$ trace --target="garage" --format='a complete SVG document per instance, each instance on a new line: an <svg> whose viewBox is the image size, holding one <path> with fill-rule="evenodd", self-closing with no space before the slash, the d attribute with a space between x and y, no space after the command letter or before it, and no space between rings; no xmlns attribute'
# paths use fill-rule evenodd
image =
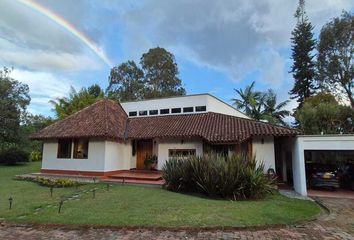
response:
<svg viewBox="0 0 354 240"><path fill-rule="evenodd" d="M354 185L353 171L354 159L354 135L299 135L291 142L292 154L292 164L293 184L295 191L303 195L307 195L309 190L310 192L334 190L333 194L339 193L354 194L354 191L351 190Z"/></svg>

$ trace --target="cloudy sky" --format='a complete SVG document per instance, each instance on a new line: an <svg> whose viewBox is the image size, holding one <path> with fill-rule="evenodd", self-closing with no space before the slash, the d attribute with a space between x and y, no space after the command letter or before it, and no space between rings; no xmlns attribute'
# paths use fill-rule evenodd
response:
<svg viewBox="0 0 354 240"><path fill-rule="evenodd" d="M141 55L150 48L158 46L163 47L175 55L183 82L188 94L208 92L228 102L235 96L233 88L242 88L255 80L258 91L272 88L278 93L280 100L287 99L293 81L289 72L291 63L290 54L290 36L295 24L293 14L297 5L297 0L224 0L220 1L208 0L143 0L139 1L125 0L22 0L0 0L0 66L14 67L12 77L29 85L32 101L29 110L34 113L54 116L48 100L67 95L71 85L77 89L97 83L103 87L107 87L110 67L131 59L138 62ZM323 25L332 18L341 14L342 10L354 11L354 0L307 0L306 5L307 12L317 35Z"/></svg>

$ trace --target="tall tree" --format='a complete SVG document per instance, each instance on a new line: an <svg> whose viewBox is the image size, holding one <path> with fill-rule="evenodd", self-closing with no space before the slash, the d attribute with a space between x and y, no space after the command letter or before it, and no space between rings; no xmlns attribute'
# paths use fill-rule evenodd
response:
<svg viewBox="0 0 354 240"><path fill-rule="evenodd" d="M305 134L320 134L322 133L327 134L354 133L354 110L348 106L344 106L339 104L336 100L334 96L327 93L322 92L314 96L307 98L304 103L302 107L296 113L296 117L299 123L300 127Z"/></svg>
<svg viewBox="0 0 354 240"><path fill-rule="evenodd" d="M50 102L54 107L54 111L58 119L62 119L88 106L103 98L104 97L104 93L100 86L95 84L87 88L83 88L77 92L72 86L68 97L62 97L55 100L51 100Z"/></svg>
<svg viewBox="0 0 354 240"><path fill-rule="evenodd" d="M315 78L315 66L313 50L315 49L316 45L313 35L313 27L306 14L305 9L305 0L299 0L299 4L297 9L294 15L297 20L296 26L292 32L291 43L292 41L292 54L293 64L290 72L292 73L295 81L293 88L291 89L289 93L292 97L292 99L296 99L299 104L299 107L301 107L303 103L305 98L312 96L315 92L316 87Z"/></svg>
<svg viewBox="0 0 354 240"><path fill-rule="evenodd" d="M157 47L151 49L146 53L143 54L140 60L141 65L145 75L144 78L147 91L145 94L145 98L150 98L172 96L185 95L186 91L182 86L182 82L178 77L178 68L173 54L165 50L164 48Z"/></svg>
<svg viewBox="0 0 354 240"><path fill-rule="evenodd" d="M343 94L350 101L352 109L354 106L354 16L347 12L345 12L339 17L335 18L324 26L321 31L319 38L317 66L318 66L319 78L320 82L327 88L331 90L333 94L338 95Z"/></svg>
<svg viewBox="0 0 354 240"><path fill-rule="evenodd" d="M18 137L18 132L20 124L23 120L26 113L26 109L30 102L29 89L27 85L20 82L10 77L11 70L7 68L3 68L3 70L0 70L0 145L1 145L7 142L15 142Z"/></svg>
<svg viewBox="0 0 354 240"><path fill-rule="evenodd" d="M287 125L284 120L285 117L290 115L290 111L284 109L289 102L289 100L284 101L277 104L277 97L273 90L269 89L264 98L264 109L262 113L262 118L266 120L271 123L285 126L286 125Z"/></svg>
<svg viewBox="0 0 354 240"><path fill-rule="evenodd" d="M255 84L254 80L250 85L246 86L244 90L240 88L241 89L234 89L234 91L238 94L239 98L236 98L232 99L233 103L234 106L238 109L244 112L249 116L255 119L259 119L260 111L259 107L260 108L262 96L262 93L254 90Z"/></svg>
<svg viewBox="0 0 354 240"><path fill-rule="evenodd" d="M109 85L107 91L108 96L117 100L120 101L143 100L145 91L144 80L144 74L142 70L138 67L134 61L128 61L121 64L117 67L112 68L110 73L109 80Z"/></svg>

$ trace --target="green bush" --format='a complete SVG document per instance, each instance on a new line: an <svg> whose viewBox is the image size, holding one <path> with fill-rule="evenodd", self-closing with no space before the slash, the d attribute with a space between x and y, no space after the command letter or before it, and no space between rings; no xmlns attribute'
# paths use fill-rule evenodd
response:
<svg viewBox="0 0 354 240"><path fill-rule="evenodd" d="M167 161L164 166L162 172L165 183L164 187L169 190L176 191L201 193L213 197L220 197L228 199L257 199L262 198L272 191L273 187L273 180L267 177L264 173L264 165L260 164L257 166L255 158L249 158L239 155L231 155L227 157L212 154L201 157L191 156L187 158L173 158Z"/></svg>
<svg viewBox="0 0 354 240"><path fill-rule="evenodd" d="M50 187L63 188L68 187L72 187L80 185L81 184L77 181L72 180L68 179L59 179L49 178L37 177L17 176L16 179L19 180L29 181L37 183L42 186Z"/></svg>
<svg viewBox="0 0 354 240"><path fill-rule="evenodd" d="M42 159L41 152L34 150L35 151L31 151L30 156L30 161L32 162L41 161Z"/></svg>
<svg viewBox="0 0 354 240"><path fill-rule="evenodd" d="M17 147L11 147L0 152L0 163L4 164L8 164L12 165L21 162L28 162L29 160L29 153Z"/></svg>

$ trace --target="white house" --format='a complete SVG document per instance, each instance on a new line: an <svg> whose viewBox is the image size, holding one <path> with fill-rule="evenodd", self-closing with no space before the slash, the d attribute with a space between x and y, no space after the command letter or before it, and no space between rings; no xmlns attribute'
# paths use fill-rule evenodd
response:
<svg viewBox="0 0 354 240"><path fill-rule="evenodd" d="M194 95L120 103L110 100L104 99L70 116L47 127L35 134L31 138L43 141L43 158L41 172L49 174L75 174L93 176L108 176L124 170L137 169L144 169L144 161L147 156L156 155L158 159L157 169L161 169L168 158L177 155L201 155L209 151L221 152L227 154L231 152L255 155L258 162L264 162L266 170L270 168L274 169L283 179L287 179L286 170L290 165L294 172L293 179L295 190L306 196L306 182L304 170L303 149L309 136L296 136L300 133L292 128L281 127L251 119L231 106L209 94Z"/></svg>

